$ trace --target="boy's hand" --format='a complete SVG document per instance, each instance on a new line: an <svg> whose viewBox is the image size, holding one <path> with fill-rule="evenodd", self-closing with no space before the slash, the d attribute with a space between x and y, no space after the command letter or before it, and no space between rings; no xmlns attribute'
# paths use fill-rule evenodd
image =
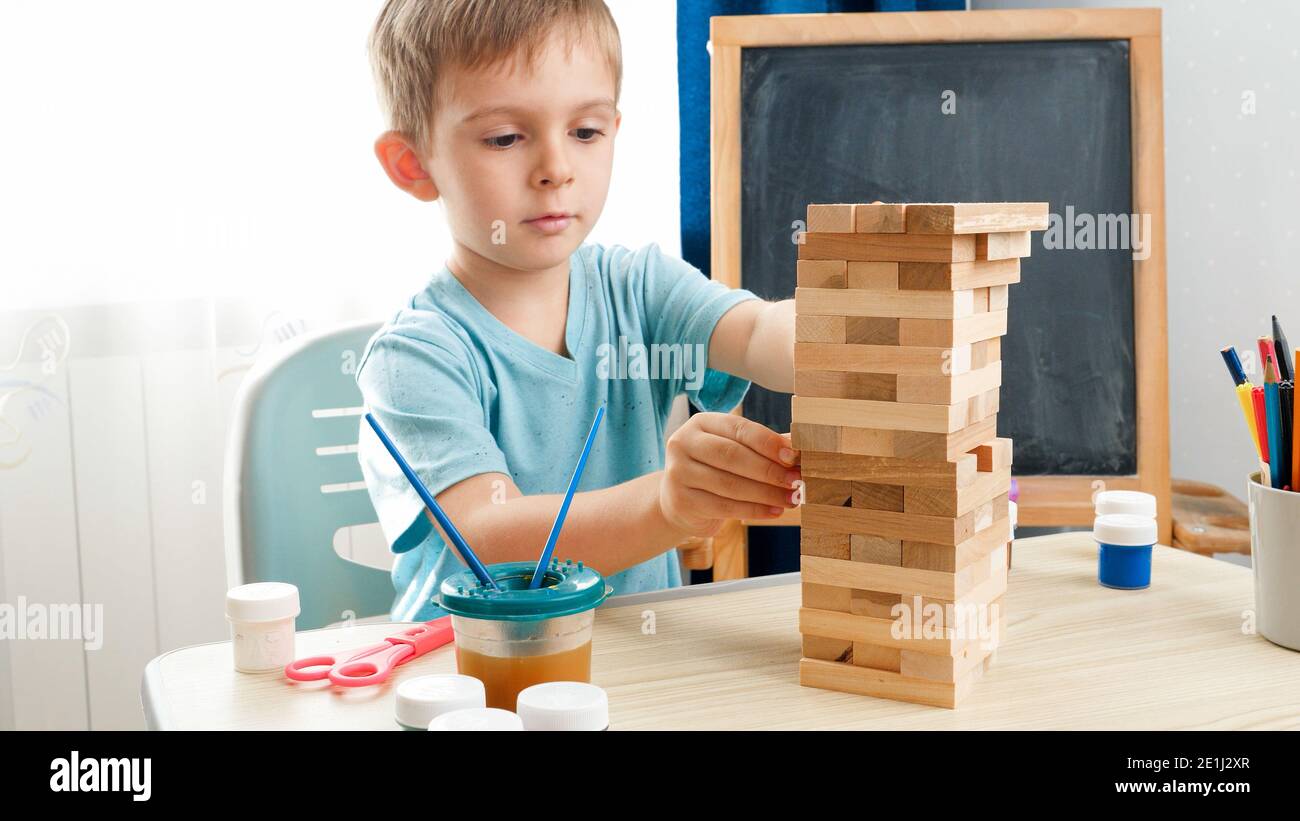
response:
<svg viewBox="0 0 1300 821"><path fill-rule="evenodd" d="M802 478L798 466L798 453L790 447L789 436L776 433L762 425L734 414L720 413L697 413L671 435L666 444L666 463L660 488L660 508L668 523L688 536L710 536L717 532L724 520L774 518L795 505L793 499L794 483Z"/></svg>

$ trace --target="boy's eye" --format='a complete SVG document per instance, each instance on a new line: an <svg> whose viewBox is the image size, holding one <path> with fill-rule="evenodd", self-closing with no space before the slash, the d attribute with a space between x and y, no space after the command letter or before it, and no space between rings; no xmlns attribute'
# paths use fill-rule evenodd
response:
<svg viewBox="0 0 1300 821"><path fill-rule="evenodd" d="M599 129L591 127L587 127L585 128L577 128L574 132L578 139L585 142L592 140L598 135L602 135L605 133Z"/></svg>
<svg viewBox="0 0 1300 821"><path fill-rule="evenodd" d="M521 136L517 134L506 134L487 138L483 140L484 144L491 148L509 148Z"/></svg>

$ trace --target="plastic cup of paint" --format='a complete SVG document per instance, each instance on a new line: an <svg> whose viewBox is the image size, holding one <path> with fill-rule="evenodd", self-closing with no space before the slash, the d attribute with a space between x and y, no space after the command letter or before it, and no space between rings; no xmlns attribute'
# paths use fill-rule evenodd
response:
<svg viewBox="0 0 1300 821"><path fill-rule="evenodd" d="M1094 501L1095 515L1126 514L1141 516L1154 519L1157 514L1157 501L1154 495L1138 491L1120 490L1111 490L1098 493Z"/></svg>
<svg viewBox="0 0 1300 821"><path fill-rule="evenodd" d="M472 707L444 713L432 719L428 726L428 731L523 731L524 728L520 717L511 711L493 708Z"/></svg>
<svg viewBox="0 0 1300 821"><path fill-rule="evenodd" d="M277 582L258 582L233 588L227 592L225 610L230 626L235 670L240 672L257 673L282 669L294 659L295 634L295 621L300 612L299 590L292 584Z"/></svg>
<svg viewBox="0 0 1300 821"><path fill-rule="evenodd" d="M486 568L500 589L495 590L482 586L469 570L447 577L440 586L435 603L451 614L458 673L479 679L485 686L487 707L514 710L520 690L545 682L560 681L590 682L593 611L611 592L601 574L581 563L553 561L546 570L539 588L528 588L536 564L531 562L499 563Z"/></svg>
<svg viewBox="0 0 1300 821"><path fill-rule="evenodd" d="M395 703L395 721L407 730L426 730L431 721L440 715L457 710L485 706L485 690L481 681L470 677L456 674L436 674L405 680L398 686Z"/></svg>
<svg viewBox="0 0 1300 821"><path fill-rule="evenodd" d="M1152 550L1157 538L1157 523L1153 518L1130 514L1106 514L1095 518L1093 530L1093 536L1099 546L1098 580L1104 586L1117 589L1133 590L1150 587Z"/></svg>
<svg viewBox="0 0 1300 821"><path fill-rule="evenodd" d="M534 685L521 691L518 696L516 711L527 731L607 731L609 724L608 696L603 688L585 682L557 681Z"/></svg>

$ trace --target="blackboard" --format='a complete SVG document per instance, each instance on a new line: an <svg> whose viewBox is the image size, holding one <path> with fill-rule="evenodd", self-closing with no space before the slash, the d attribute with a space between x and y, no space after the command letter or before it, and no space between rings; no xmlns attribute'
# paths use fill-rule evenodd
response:
<svg viewBox="0 0 1300 821"><path fill-rule="evenodd" d="M768 299L793 295L797 250L791 239L810 202L929 202L1046 201L1054 215L1130 215L1133 209L1129 40L1049 41L743 48L740 61L741 285ZM1010 288L1009 329L1002 346L1003 380L997 433L1014 438L1016 475L1127 475L1137 473L1137 429L1134 333L1133 250L1044 247L1048 233L1035 233L1032 255L1022 261L1022 281ZM745 401L744 414L783 432L789 430L790 398L754 386Z"/></svg>

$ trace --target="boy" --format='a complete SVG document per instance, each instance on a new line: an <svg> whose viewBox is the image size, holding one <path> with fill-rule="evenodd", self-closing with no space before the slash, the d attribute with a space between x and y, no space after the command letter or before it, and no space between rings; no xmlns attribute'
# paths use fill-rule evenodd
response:
<svg viewBox="0 0 1300 821"><path fill-rule="evenodd" d="M391 128L377 139L374 151L392 183L423 202L441 200L454 242L447 264L370 341L356 373L365 401L485 564L538 559L597 408L606 405L605 416L567 517L554 554L597 568L620 595L682 584L674 545L688 536L711 536L727 518L773 518L794 504L799 460L787 437L727 412L741 401L751 381L781 392L793 391L794 302L765 303L747 291L728 289L653 245L637 250L583 243L604 206L620 120L621 46L613 19L601 0L388 0L370 37L371 58ZM363 422L358 453L370 495L395 553L393 620L427 621L443 613L432 600L443 578L465 567L375 436ZM684 391L701 410L664 442L664 426L674 397Z"/></svg>

